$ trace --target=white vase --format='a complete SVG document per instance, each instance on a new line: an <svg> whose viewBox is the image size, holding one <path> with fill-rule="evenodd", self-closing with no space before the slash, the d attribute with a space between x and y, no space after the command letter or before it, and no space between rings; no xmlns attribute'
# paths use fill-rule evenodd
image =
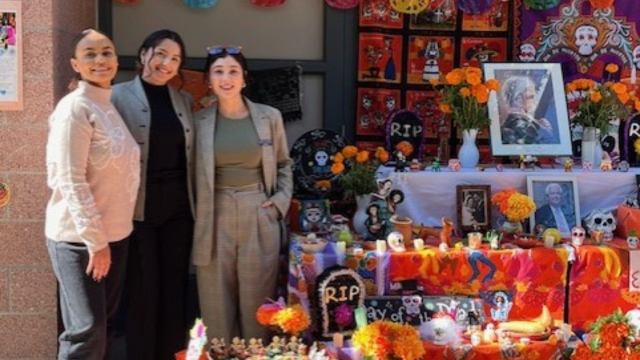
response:
<svg viewBox="0 0 640 360"><path fill-rule="evenodd" d="M480 155L478 148L476 144L476 140L478 129L470 129L462 131L463 143L458 153L458 157L462 168L474 168L478 164Z"/></svg>
<svg viewBox="0 0 640 360"><path fill-rule="evenodd" d="M365 237L367 233L367 228L365 222L368 216L366 212L367 207L370 202L370 195L358 195L356 197L357 209L352 219L353 229L359 234Z"/></svg>
<svg viewBox="0 0 640 360"><path fill-rule="evenodd" d="M582 161L588 161L592 164L592 169L599 169L602 160L603 150L600 141L600 130L594 127L585 127L583 131L581 145L581 155Z"/></svg>

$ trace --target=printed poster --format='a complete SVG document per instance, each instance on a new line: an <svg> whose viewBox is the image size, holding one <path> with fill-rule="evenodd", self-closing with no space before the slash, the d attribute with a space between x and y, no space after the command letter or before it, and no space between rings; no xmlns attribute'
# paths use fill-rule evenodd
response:
<svg viewBox="0 0 640 360"><path fill-rule="evenodd" d="M508 46L506 38L477 38L462 38L461 44L460 61L460 66L467 64L470 66L481 68L483 63L492 62L507 62L507 48Z"/></svg>
<svg viewBox="0 0 640 360"><path fill-rule="evenodd" d="M455 50L453 37L439 36L409 36L408 70L407 79L408 84L429 84L430 80L439 78L453 69L454 61L454 54Z"/></svg>
<svg viewBox="0 0 640 360"><path fill-rule="evenodd" d="M402 71L402 36L377 33L360 33L359 45L358 80L365 82L400 83Z"/></svg>
<svg viewBox="0 0 640 360"><path fill-rule="evenodd" d="M17 111L23 110L22 77L22 46L23 48L21 33L21 1L12 1L0 0L0 110Z"/></svg>
<svg viewBox="0 0 640 360"><path fill-rule="evenodd" d="M410 16L410 23L409 28L412 30L426 30L449 31L455 31L457 22L457 8L454 0L433 0L425 10L417 14Z"/></svg>
<svg viewBox="0 0 640 360"><path fill-rule="evenodd" d="M357 135L376 135L383 136L386 122L389 117L392 113L400 108L401 95L399 90L380 88L358 88L357 120L356 131Z"/></svg>

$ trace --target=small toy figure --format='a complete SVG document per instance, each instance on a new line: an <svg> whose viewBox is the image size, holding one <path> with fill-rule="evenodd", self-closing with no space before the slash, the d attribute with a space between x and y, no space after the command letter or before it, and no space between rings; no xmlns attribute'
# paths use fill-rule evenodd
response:
<svg viewBox="0 0 640 360"><path fill-rule="evenodd" d="M452 171L456 172L460 170L461 169L461 165L459 159L450 159L448 163L448 168Z"/></svg>
<svg viewBox="0 0 640 360"><path fill-rule="evenodd" d="M406 248L404 244L404 238L403 234L397 231L392 231L387 237L387 242L389 246L390 249L395 252L405 252Z"/></svg>
<svg viewBox="0 0 640 360"><path fill-rule="evenodd" d="M564 165L564 171L567 172L572 172L573 164L573 160L571 159L566 159Z"/></svg>
<svg viewBox="0 0 640 360"><path fill-rule="evenodd" d="M592 168L593 167L591 162L583 160L582 163L582 167L584 171L590 171Z"/></svg>
<svg viewBox="0 0 640 360"><path fill-rule="evenodd" d="M500 164L496 164L496 171L498 172L502 172L504 170L504 166L503 165L499 163Z"/></svg>
<svg viewBox="0 0 640 360"><path fill-rule="evenodd" d="M628 172L630 165L628 161L624 160L623 160L621 161L620 161L617 167L618 171L623 172Z"/></svg>
<svg viewBox="0 0 640 360"><path fill-rule="evenodd" d="M478 346L482 343L482 339L480 333L476 331L475 331L471 333L470 341L472 346Z"/></svg>
<svg viewBox="0 0 640 360"><path fill-rule="evenodd" d="M606 172L611 171L613 168L611 159L603 159L602 158L600 167L601 171Z"/></svg>
<svg viewBox="0 0 640 360"><path fill-rule="evenodd" d="M571 229L571 241L573 246L578 247L584 244L586 233L584 228L580 226L576 226Z"/></svg>
<svg viewBox="0 0 640 360"><path fill-rule="evenodd" d="M635 230L630 230L627 237L626 241L628 245L629 249L635 249L638 247L639 239L637 235L637 231Z"/></svg>
<svg viewBox="0 0 640 360"><path fill-rule="evenodd" d="M396 159L395 168L395 172L406 172L406 163L407 165L406 157L403 153L402 151L398 150L395 154Z"/></svg>
<svg viewBox="0 0 640 360"><path fill-rule="evenodd" d="M441 164L439 158L435 158L432 163L432 171L435 172L440 172L441 170Z"/></svg>
<svg viewBox="0 0 640 360"><path fill-rule="evenodd" d="M497 337L495 329L495 325L492 323L488 323L483 333L483 339L484 343L490 344L496 341L496 337Z"/></svg>

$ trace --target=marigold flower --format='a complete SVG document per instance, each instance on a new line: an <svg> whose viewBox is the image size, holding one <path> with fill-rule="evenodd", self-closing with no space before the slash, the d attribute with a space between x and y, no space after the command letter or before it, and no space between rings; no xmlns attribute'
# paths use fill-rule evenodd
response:
<svg viewBox="0 0 640 360"><path fill-rule="evenodd" d="M467 97L471 95L471 90L469 88L465 87L464 87L459 90L461 96Z"/></svg>
<svg viewBox="0 0 640 360"><path fill-rule="evenodd" d="M274 318L275 323L280 327L282 331L288 334L296 335L301 333L309 327L311 323L309 315L302 307L299 303L293 306L289 306L277 313Z"/></svg>
<svg viewBox="0 0 640 360"><path fill-rule="evenodd" d="M445 81L446 79L447 84L452 85L458 85L462 82L462 78L458 72L456 72L452 71L445 76Z"/></svg>
<svg viewBox="0 0 640 360"><path fill-rule="evenodd" d="M401 151L404 156L407 157L411 155L413 153L414 149L413 145L410 142L406 141L401 141L395 146L396 150L397 150Z"/></svg>
<svg viewBox="0 0 640 360"><path fill-rule="evenodd" d="M389 153L381 147L378 147L376 151L375 157L380 161L383 163L386 163L389 159Z"/></svg>
<svg viewBox="0 0 640 360"><path fill-rule="evenodd" d="M488 102L489 96L489 89L483 84L480 84L473 86L472 93L478 102L478 103L483 104Z"/></svg>
<svg viewBox="0 0 640 360"><path fill-rule="evenodd" d="M606 71L610 73L616 73L619 69L618 65L613 63L609 63L605 68Z"/></svg>
<svg viewBox="0 0 640 360"><path fill-rule="evenodd" d="M598 103L601 99L602 101L602 96L600 92L595 91L590 94L590 98L594 103Z"/></svg>
<svg viewBox="0 0 640 360"><path fill-rule="evenodd" d="M500 90L501 86L498 80L494 79L490 79L486 81L485 84L489 90L495 91Z"/></svg>
<svg viewBox="0 0 640 360"><path fill-rule="evenodd" d="M451 106L449 104L441 103L439 106L440 111L443 113L447 114L451 114L452 112Z"/></svg>
<svg viewBox="0 0 640 360"><path fill-rule="evenodd" d="M340 174L345 170L345 166L342 162L338 162L331 165L331 172L336 175Z"/></svg>
<svg viewBox="0 0 640 360"><path fill-rule="evenodd" d="M472 73L468 73L467 76L467 82L471 85L477 85L481 83L482 82L481 75L481 74Z"/></svg>
<svg viewBox="0 0 640 360"><path fill-rule="evenodd" d="M434 86L439 85L440 83L440 79L438 78L431 78L430 80L429 78L429 83Z"/></svg>
<svg viewBox="0 0 640 360"><path fill-rule="evenodd" d="M315 188L320 189L330 189L331 187L331 181L329 180L317 180L315 183Z"/></svg>
<svg viewBox="0 0 640 360"><path fill-rule="evenodd" d="M626 93L618 94L617 93L617 97L619 101L623 104L626 104L630 99L630 98L629 94L625 92Z"/></svg>
<svg viewBox="0 0 640 360"><path fill-rule="evenodd" d="M357 155L358 153L358 149L356 146L350 145L348 145L344 147L342 151L342 155L347 159L351 158Z"/></svg>
<svg viewBox="0 0 640 360"><path fill-rule="evenodd" d="M369 159L369 152L365 150L359 151L356 157L356 161L359 163L364 163L368 161Z"/></svg>
<svg viewBox="0 0 640 360"><path fill-rule="evenodd" d="M628 93L627 92L627 86L621 83L615 83L612 87L613 91L619 95Z"/></svg>

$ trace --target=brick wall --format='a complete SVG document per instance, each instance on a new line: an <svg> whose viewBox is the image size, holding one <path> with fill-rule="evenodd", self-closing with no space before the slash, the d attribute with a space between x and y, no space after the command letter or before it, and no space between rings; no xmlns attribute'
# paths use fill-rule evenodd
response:
<svg viewBox="0 0 640 360"><path fill-rule="evenodd" d="M55 359L57 346L56 281L52 272L43 234L45 208L49 193L46 184L45 161L45 149L47 133L47 120L56 103L66 92L67 84L73 75L69 63L72 40L81 30L96 25L96 0L22 0L22 28L23 64L24 98L25 110L20 112L0 112L0 182L7 183L13 192L11 203L0 210L0 360L11 359Z"/></svg>

